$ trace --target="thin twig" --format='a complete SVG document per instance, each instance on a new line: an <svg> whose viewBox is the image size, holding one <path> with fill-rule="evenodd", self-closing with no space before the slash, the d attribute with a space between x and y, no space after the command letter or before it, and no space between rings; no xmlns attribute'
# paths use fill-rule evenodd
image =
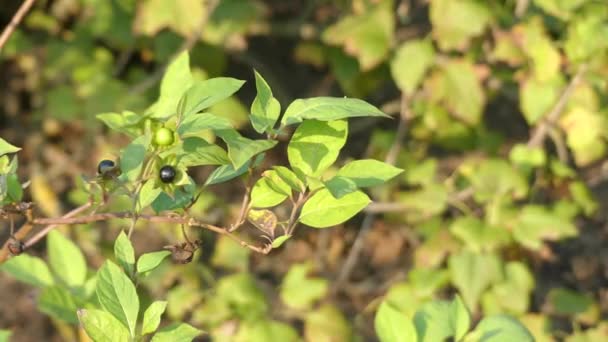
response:
<svg viewBox="0 0 608 342"><path fill-rule="evenodd" d="M341 287L343 283L347 281L357 263L363 247L365 239L375 220L376 214L372 212L368 212L365 216L354 242L336 280L333 284L332 291L334 293ZM402 93L401 101L400 119L395 139L385 158L386 163L394 165L401 149L403 141L406 135L408 118L410 117L408 99L406 95Z"/></svg>
<svg viewBox="0 0 608 342"><path fill-rule="evenodd" d="M33 245L43 238L52 230L61 224L51 224L41 230L29 239L25 244L26 249ZM92 206L93 203L90 201L80 206L65 214L62 218L70 218L75 216L83 212Z"/></svg>
<svg viewBox="0 0 608 342"><path fill-rule="evenodd" d="M34 4L35 0L25 0L20 7L13 17L0 36L0 52L6 43L23 18L27 13L33 4Z"/></svg>
<svg viewBox="0 0 608 342"><path fill-rule="evenodd" d="M569 83L563 91L555 104L550 111L539 124L534 131L527 145L532 148L540 147L544 142L551 126L553 126L559 118L576 87L582 78L587 69L587 64L582 64L579 68L577 72L572 78Z"/></svg>
<svg viewBox="0 0 608 342"><path fill-rule="evenodd" d="M87 208L80 207L59 218L38 218L32 219L29 213L30 217L24 225L15 233L15 238L19 240L24 239L35 225L42 225L47 226L44 231L48 234L50 226L84 224L115 219L133 219L135 215L131 212L122 212L98 213L84 216L72 217L65 217L70 214L75 215L73 211L81 212ZM180 224L203 228L228 237L243 246L261 254L267 254L271 249L269 244L261 247L250 244L224 228L205 223L186 216L181 216L169 215L165 216L145 215L137 215L137 219L153 222L158 222ZM0 251L0 265L9 258L8 240ZM42 231L28 241L27 246L31 246L45 236Z"/></svg>

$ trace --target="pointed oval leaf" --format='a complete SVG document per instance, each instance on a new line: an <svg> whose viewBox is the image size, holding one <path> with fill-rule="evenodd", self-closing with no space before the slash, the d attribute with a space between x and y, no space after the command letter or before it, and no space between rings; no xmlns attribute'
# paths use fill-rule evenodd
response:
<svg viewBox="0 0 608 342"><path fill-rule="evenodd" d="M295 173L286 167L282 166L274 166L273 168L276 172L279 177L294 190L298 192L302 192L305 188L303 183L298 177Z"/></svg>
<svg viewBox="0 0 608 342"><path fill-rule="evenodd" d="M123 268L127 274L131 275L134 271L135 258L134 249L131 242L123 231L121 231L114 244L114 255L118 262Z"/></svg>
<svg viewBox="0 0 608 342"><path fill-rule="evenodd" d="M167 250L147 253L142 254L139 258L137 262L137 273L141 274L145 274L147 272L151 271L160 265L160 264L165 258L171 254L171 252Z"/></svg>
<svg viewBox="0 0 608 342"><path fill-rule="evenodd" d="M365 193L358 191L348 194L337 200L327 189L322 189L310 198L303 206L299 219L300 222L315 228L324 228L337 225L344 222L352 217L368 205L371 201Z"/></svg>
<svg viewBox="0 0 608 342"><path fill-rule="evenodd" d="M129 329L131 336L135 336L135 330L139 308L139 299L134 285L124 272L115 264L111 261L107 260L100 269L97 274L97 278L96 291L98 299L102 307L122 323L125 327Z"/></svg>
<svg viewBox="0 0 608 342"><path fill-rule="evenodd" d="M25 283L38 287L45 287L54 285L54 281L50 271L45 262L40 258L28 255L29 254L21 254L21 255L13 257L0 266L0 270L6 272L18 280Z"/></svg>
<svg viewBox="0 0 608 342"><path fill-rule="evenodd" d="M359 188L367 187L371 187L380 185L402 173L403 169L398 168L390 164L372 159L364 159L362 160L356 160L349 163L344 166L338 171L337 176L347 177L353 181Z"/></svg>
<svg viewBox="0 0 608 342"><path fill-rule="evenodd" d="M229 97L235 93L241 88L245 81L227 77L218 77L203 81L195 82L184 94L185 101L183 114L185 118L197 113Z"/></svg>
<svg viewBox="0 0 608 342"><path fill-rule="evenodd" d="M254 140L243 137L235 130L231 129L232 130L222 130L215 132L221 139L225 141L228 146L228 155L235 169L238 169L250 160L255 156L265 151L270 149L276 145L278 141L270 140Z"/></svg>
<svg viewBox="0 0 608 342"><path fill-rule="evenodd" d="M324 183L325 186L337 200L344 196L350 193L354 192L358 190L357 184L349 178L340 176L335 176L331 178L331 179Z"/></svg>
<svg viewBox="0 0 608 342"><path fill-rule="evenodd" d="M152 179L148 179L144 184L138 193L136 211L140 212L151 204L162 192L161 188L155 188L155 181Z"/></svg>
<svg viewBox="0 0 608 342"><path fill-rule="evenodd" d="M280 114L280 103L275 99L269 86L262 76L256 71L254 71L255 77L257 94L251 106L251 114L250 118L252 125L257 132L261 134L267 131L272 130Z"/></svg>
<svg viewBox="0 0 608 342"><path fill-rule="evenodd" d="M190 342L196 337L202 334L204 332L188 324L184 323L175 323L163 328L156 333L152 338L151 342Z"/></svg>
<svg viewBox="0 0 608 342"><path fill-rule="evenodd" d="M273 240L272 244L272 248L278 248L282 246L288 239L292 237L292 235L286 234L288 235L283 235L278 237Z"/></svg>
<svg viewBox="0 0 608 342"><path fill-rule="evenodd" d="M381 342L417 342L418 339L416 330L411 320L405 314L401 312L387 301L383 301L380 305L375 317L375 321L374 322L376 333Z"/></svg>
<svg viewBox="0 0 608 342"><path fill-rule="evenodd" d="M231 163L225 150L214 144L209 143L204 139L197 137L189 137L184 139L181 148L182 151L178 154L178 166L184 168L195 166L210 165L222 165Z"/></svg>
<svg viewBox="0 0 608 342"><path fill-rule="evenodd" d="M210 113L201 113L203 114L194 115L186 117L181 123L177 129L178 134L182 137L199 133L204 130L219 130L232 129L233 127L231 123L227 118L218 116Z"/></svg>
<svg viewBox="0 0 608 342"><path fill-rule="evenodd" d="M525 326L512 317L507 315L496 315L483 318L473 332L475 335L480 337L478 341L483 342L508 342L512 341L531 342L535 341L534 338Z"/></svg>
<svg viewBox="0 0 608 342"><path fill-rule="evenodd" d="M17 152L22 149L11 144L4 140L5 139L0 138L0 156L2 156L9 153L13 153Z"/></svg>
<svg viewBox="0 0 608 342"><path fill-rule="evenodd" d="M82 309L77 312L80 321L88 336L95 342L126 342L130 341L129 332L120 322L109 313L101 310L93 309L88 309L86 310Z"/></svg>
<svg viewBox="0 0 608 342"><path fill-rule="evenodd" d="M298 99L292 102L286 110L282 120L282 125L289 125L300 122L306 119L312 119L324 121L330 121L354 117L364 117L368 116L377 117L390 117L374 106L362 100L353 98L325 97L314 97L316 98Z"/></svg>
<svg viewBox="0 0 608 342"><path fill-rule="evenodd" d="M327 122L315 120L307 120L300 125L294 133L287 148L288 158L291 166L298 174L314 177L318 176L336 161L341 149L345 144L348 131L348 123L344 120L331 121Z"/></svg>
<svg viewBox="0 0 608 342"><path fill-rule="evenodd" d="M193 80L190 69L188 51L182 53L169 64L161 82L159 99L152 107L148 109L148 112L152 112L152 116L156 118L166 118L176 113L178 103L183 94L191 87Z"/></svg>
<svg viewBox="0 0 608 342"><path fill-rule="evenodd" d="M70 287L77 287L83 285L86 278L87 268L84 256L79 248L70 240L55 229L49 233L47 238L49 263L54 273Z"/></svg>
<svg viewBox="0 0 608 342"><path fill-rule="evenodd" d="M75 301L75 297L69 290L62 286L51 286L43 289L37 300L38 304L38 309L42 312L56 319L73 324L77 324L78 322L77 314L78 307Z"/></svg>
<svg viewBox="0 0 608 342"><path fill-rule="evenodd" d="M127 179L133 181L140 175L141 170L145 157L147 148L151 139L146 135L138 137L134 140L122 151L120 159L120 169L123 175L127 176Z"/></svg>
<svg viewBox="0 0 608 342"><path fill-rule="evenodd" d="M154 332L158 327L161 321L161 317L165 310L167 305L167 301L156 301L150 304L144 313L143 317L142 330L141 334L144 335Z"/></svg>
<svg viewBox="0 0 608 342"><path fill-rule="evenodd" d="M443 341L451 337L458 341L467 333L470 325L470 316L461 299L457 296L453 302L437 300L426 303L417 311L413 319L420 342Z"/></svg>

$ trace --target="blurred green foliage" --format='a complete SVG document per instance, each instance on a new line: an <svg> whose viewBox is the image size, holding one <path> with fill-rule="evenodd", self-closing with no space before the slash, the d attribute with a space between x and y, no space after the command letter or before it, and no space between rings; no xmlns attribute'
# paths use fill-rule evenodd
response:
<svg viewBox="0 0 608 342"><path fill-rule="evenodd" d="M608 132L608 4L601 0L449 0L409 1L375 0L287 2L247 0L198 1L194 0L51 0L38 2L2 51L2 63L16 68L23 82L15 92L25 91L33 121L84 122L92 135L102 131L95 114L111 127L119 120L124 134L139 135L125 125L161 96L157 106L175 107L177 100L171 93L183 91L192 82L237 72L240 64L258 69L267 79L255 79L257 94L264 93L250 110L259 118L253 129L261 133L296 91L360 97L395 115L403 98L408 135L396 164L407 172L373 195L399 206L400 211L385 215L385 225L415 236L408 261L396 267L408 273L406 279L374 285L389 290L355 315L329 291L336 268L329 276L311 261L284 266L271 290L256 271L248 251L222 237L216 243L208 264L192 264L176 270L163 264L141 283L149 292L168 298L167 315L170 320L187 320L219 340L254 341L281 340L350 341L377 335L391 342L390 332L370 331L370 311L396 318L418 335L420 312L438 310L432 306L464 305L476 322L478 317L509 314L522 321L538 341L601 341L608 335L605 306L600 302L603 289L587 280L552 274L552 254L564 252L563 244L572 243L584 233L596 236L605 219L585 171L605 167ZM78 319L45 303L64 300L67 306L89 294L81 263L57 277L70 289L81 288L72 298L64 294L41 259L23 256L19 260L33 273L21 275L8 264L2 267L25 283L44 288L39 303L41 311L72 323ZM16 159L8 160L13 146L0 140L1 200L14 202L22 197L16 175ZM158 88L162 71L183 47L190 48L192 76L179 77L181 89ZM369 128L369 157L382 159L391 147L396 122ZM225 113L231 124L241 129L250 113L242 98L231 96L213 104L209 112ZM242 139L222 136L235 160L243 150ZM332 216L314 214L303 222L310 225L331 223ZM353 191L343 196L360 196L352 201L357 211L368 203L366 194ZM343 167L326 185L339 184L339 190L357 182L339 177ZM57 252L49 249L51 270L62 269ZM463 301L433 302L456 291ZM203 212L219 199L210 197L194 211ZM13 119L20 113L6 102L2 110ZM98 238L88 226L79 242ZM281 41L281 49L273 50L259 41ZM329 137L327 143L343 146L347 134L341 138ZM494 321L476 325L476 330L492 329ZM166 238L174 232L167 227L158 228ZM545 130L540 143L533 140L539 130ZM294 249L293 237L281 249ZM312 75L299 80L301 68ZM223 182L225 175L217 171L214 179ZM445 336L463 336L458 328Z"/></svg>

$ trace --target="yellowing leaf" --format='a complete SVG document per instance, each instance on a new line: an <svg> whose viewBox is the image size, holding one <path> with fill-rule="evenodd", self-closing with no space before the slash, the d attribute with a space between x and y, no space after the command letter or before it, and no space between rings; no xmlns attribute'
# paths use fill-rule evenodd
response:
<svg viewBox="0 0 608 342"><path fill-rule="evenodd" d="M483 1L467 0L434 0L430 2L430 16L433 27L433 35L442 50L450 50L454 49L463 50L467 47L470 39L481 34L489 23L491 19L490 12Z"/></svg>
<svg viewBox="0 0 608 342"><path fill-rule="evenodd" d="M323 32L322 39L326 44L342 46L345 52L350 55L355 56L359 62L361 69L365 71L373 68L383 61L387 56L393 40L394 22L394 16L392 8L392 0L385 0L372 9L360 15L350 15L345 17L333 26L331 26Z"/></svg>
<svg viewBox="0 0 608 342"><path fill-rule="evenodd" d="M134 24L134 31L137 33L153 36L164 28L168 28L183 36L187 36L196 30L206 12L203 1L195 0L179 0L175 1L159 0L148 0L142 2L138 8Z"/></svg>
<svg viewBox="0 0 608 342"><path fill-rule="evenodd" d="M45 215L49 217L58 217L61 213L60 203L54 191L49 184L47 178L40 173L34 172L30 179L31 181L31 194L36 206L40 208Z"/></svg>

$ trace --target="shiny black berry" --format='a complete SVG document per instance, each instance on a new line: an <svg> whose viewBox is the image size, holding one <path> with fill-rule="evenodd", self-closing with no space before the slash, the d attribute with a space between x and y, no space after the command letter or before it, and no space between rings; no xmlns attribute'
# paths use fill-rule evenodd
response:
<svg viewBox="0 0 608 342"><path fill-rule="evenodd" d="M173 182L176 176L176 171L174 167L170 165L166 165L162 167L161 168L159 174L160 178L163 183L169 183Z"/></svg>
<svg viewBox="0 0 608 342"><path fill-rule="evenodd" d="M101 160L103 161L99 162L97 170L100 175L106 174L109 171L115 168L115 162L111 160Z"/></svg>

